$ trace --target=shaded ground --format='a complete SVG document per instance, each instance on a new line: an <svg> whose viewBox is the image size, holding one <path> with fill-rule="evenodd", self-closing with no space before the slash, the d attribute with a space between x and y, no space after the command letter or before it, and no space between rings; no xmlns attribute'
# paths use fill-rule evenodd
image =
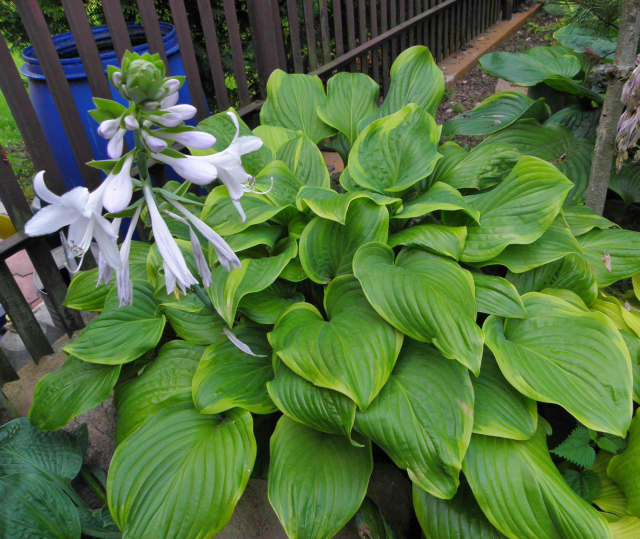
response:
<svg viewBox="0 0 640 539"><path fill-rule="evenodd" d="M472 109L495 92L498 79L488 74L478 65L465 76L456 82L453 88L447 88L443 100L438 109L436 116L437 123L441 124L462 113ZM560 18L552 15L541 9L519 30L499 47L496 51L517 52L524 52L533 46L550 45L554 43L552 35L559 27L558 22ZM476 137L468 137L458 136L454 139L459 143L474 146L482 139ZM528 9L531 5L523 5L522 9Z"/></svg>

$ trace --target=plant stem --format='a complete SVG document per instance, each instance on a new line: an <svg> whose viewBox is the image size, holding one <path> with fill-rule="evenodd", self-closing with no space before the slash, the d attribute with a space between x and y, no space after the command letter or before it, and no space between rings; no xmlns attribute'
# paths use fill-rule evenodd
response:
<svg viewBox="0 0 640 539"><path fill-rule="evenodd" d="M191 288L195 294L209 310L215 314L219 318L222 320L222 318L217 311L206 294L198 284L193 284Z"/></svg>
<svg viewBox="0 0 640 539"><path fill-rule="evenodd" d="M588 189L586 197L586 204L599 214L603 213L613 160L615 140L617 132L617 124L623 109L621 98L623 86L623 79L631 73L635 66L636 52L638 41L638 17L640 10L640 0L625 0L622 7L620 27L615 58L610 70L611 76L607 89L601 117L598 128L591 169Z"/></svg>
<svg viewBox="0 0 640 539"><path fill-rule="evenodd" d="M80 473L87 484L96 495L103 503L103 504L107 504L108 502L106 495L101 487L86 468L85 466L82 466Z"/></svg>
<svg viewBox="0 0 640 539"><path fill-rule="evenodd" d="M78 507L86 508L87 506L85 503L73 488L70 484L66 484L59 482L57 484L59 485Z"/></svg>

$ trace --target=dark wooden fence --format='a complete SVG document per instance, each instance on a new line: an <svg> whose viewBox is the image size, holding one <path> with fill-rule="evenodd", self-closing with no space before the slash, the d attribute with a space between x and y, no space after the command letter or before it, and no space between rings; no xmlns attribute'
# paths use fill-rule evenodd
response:
<svg viewBox="0 0 640 539"><path fill-rule="evenodd" d="M441 61L509 12L511 0L245 0L215 0L215 13L210 0L199 0L188 14L185 0L168 0L170 20L175 26L192 102L198 109L197 119L201 121L208 114L236 106L240 115L251 125L265 98L267 78L277 68L290 72L315 74L324 79L341 70L359 71L369 74L380 84L383 94L388 90L390 66L401 51L417 43L428 46L437 61ZM51 348L7 267L6 259L22 249L26 249L68 333L84 326L79 314L62 307L66 286L43 238L27 238L22 229L31 212L4 153L0 147L0 196L18 233L0 244L0 299L34 360L51 352ZM14 0L30 41L33 45L86 186L94 189L101 181L100 172L83 164L92 159L92 153L59 58L37 0ZM0 37L0 85L37 169L47 171L47 184L59 194L65 190L62 178L4 38ZM61 0L94 97L110 98L110 89L82 0ZM102 0L102 8L118 58L132 46L120 0ZM155 0L137 0L137 19L143 26L151 52L160 54L167 62ZM0 386L15 375L0 350ZM195 35L201 35L204 43L194 44ZM239 20L239 10L249 15Z"/></svg>

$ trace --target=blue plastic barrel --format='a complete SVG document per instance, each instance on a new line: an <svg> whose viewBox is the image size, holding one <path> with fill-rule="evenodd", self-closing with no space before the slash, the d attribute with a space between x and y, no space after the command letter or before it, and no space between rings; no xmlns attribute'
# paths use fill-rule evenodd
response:
<svg viewBox="0 0 640 539"><path fill-rule="evenodd" d="M67 136L47 85L39 62L32 47L28 47L23 53L24 63L20 71L28 78L29 95L65 183L68 189L84 185ZM53 37L53 41L59 56L77 108L90 143L95 159L109 159L106 152L107 142L97 134L97 123L89 116L88 111L94 109L91 90L72 33L65 33ZM160 25L171 75L185 75L174 26L161 21ZM119 65L107 25L92 28L105 71L109 65ZM140 24L127 24L134 52L141 54L149 51L144 31ZM179 103L192 104L186 82L179 91ZM114 100L127 104L117 91L111 87ZM127 140L130 148L134 145L130 133ZM194 120L187 122L194 125Z"/></svg>

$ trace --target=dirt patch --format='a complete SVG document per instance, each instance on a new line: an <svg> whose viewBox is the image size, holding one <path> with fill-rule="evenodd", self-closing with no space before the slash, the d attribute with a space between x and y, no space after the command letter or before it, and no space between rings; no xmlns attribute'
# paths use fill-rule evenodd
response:
<svg viewBox="0 0 640 539"><path fill-rule="evenodd" d="M436 114L436 120L438 124L442 124L460 114L474 108L481 102L496 92L496 86L499 79L487 73L478 65L456 82L454 86L445 90L445 94ZM541 9L519 30L499 47L496 51L517 52L524 52L534 46L555 44L552 34L559 28L560 17L552 15ZM453 139L461 145L467 144L472 148L481 141L482 137L457 136ZM529 9L533 3L521 5L522 10Z"/></svg>

